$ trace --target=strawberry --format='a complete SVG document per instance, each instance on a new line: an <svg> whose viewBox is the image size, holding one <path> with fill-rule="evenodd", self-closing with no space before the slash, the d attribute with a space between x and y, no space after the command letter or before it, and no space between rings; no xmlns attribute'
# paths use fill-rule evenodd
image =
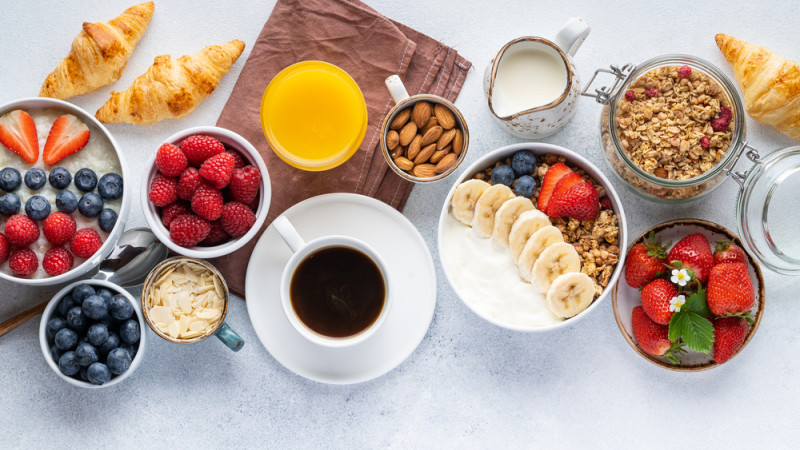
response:
<svg viewBox="0 0 800 450"><path fill-rule="evenodd" d="M648 354L656 356L663 356L674 363L678 363L677 354L683 351L679 343L674 343L669 340L668 334L669 326L658 324L650 319L641 306L636 306L632 312L632 327L634 336L640 348Z"/></svg>
<svg viewBox="0 0 800 450"><path fill-rule="evenodd" d="M99 235L94 229L88 228L83 228L76 232L70 244L70 249L74 255L83 258L88 258L95 254L99 250L103 243Z"/></svg>
<svg viewBox="0 0 800 450"><path fill-rule="evenodd" d="M221 189L225 187L229 184L234 169L235 161L234 157L227 153L221 153L208 158L202 165L199 171L200 176L211 182L217 189Z"/></svg>
<svg viewBox="0 0 800 450"><path fill-rule="evenodd" d="M33 164L38 160L39 150L38 134L36 128L35 122L28 112L20 110L14 110L0 117L0 143L15 153L19 155L27 162Z"/></svg>
<svg viewBox="0 0 800 450"><path fill-rule="evenodd" d="M248 206L238 202L233 202L225 204L222 212L221 221L223 229L231 236L235 238L244 235L252 227L256 220L256 216Z"/></svg>
<svg viewBox="0 0 800 450"><path fill-rule="evenodd" d="M70 215L63 212L55 212L50 215L43 221L42 230L47 241L56 246L64 245L71 240L76 231L77 226L75 221Z"/></svg>
<svg viewBox="0 0 800 450"><path fill-rule="evenodd" d="M707 295L708 306L712 313L718 316L748 312L753 306L755 299L754 290L747 266L741 262L717 264L711 269L708 282Z"/></svg>
<svg viewBox="0 0 800 450"><path fill-rule="evenodd" d="M234 157L234 161L235 161L234 167L235 169L239 169L245 167L246 164L244 159L240 153L234 150L227 150L226 153L227 153Z"/></svg>
<svg viewBox="0 0 800 450"><path fill-rule="evenodd" d="M43 160L45 164L52 165L84 148L88 142L90 137L90 131L87 125L73 115L69 114L65 114L56 119L50 129L43 151Z"/></svg>
<svg viewBox="0 0 800 450"><path fill-rule="evenodd" d="M749 329L748 321L741 317L721 317L714 320L714 334L715 338L713 343L714 361L719 364L725 363L741 348L748 333Z"/></svg>
<svg viewBox="0 0 800 450"><path fill-rule="evenodd" d="M150 201L157 207L164 207L176 201L178 197L178 181L176 178L172 178L157 174L151 182L149 196Z"/></svg>
<svg viewBox="0 0 800 450"><path fill-rule="evenodd" d="M672 299L678 295L678 290L673 284L663 278L658 278L645 285L641 292L641 300L643 308L652 321L662 325L668 325L673 314L670 310L670 304Z"/></svg>
<svg viewBox="0 0 800 450"><path fill-rule="evenodd" d="M211 227L208 235L201 243L202 245L209 246L215 246L226 242L231 238L224 230L222 225L221 220L217 220L210 223Z"/></svg>
<svg viewBox="0 0 800 450"><path fill-rule="evenodd" d="M208 236L211 228L209 221L200 217L189 214L176 217L170 224L170 239L179 246L186 247L194 247Z"/></svg>
<svg viewBox="0 0 800 450"><path fill-rule="evenodd" d="M189 206L185 203L181 201L178 201L163 208L161 212L161 217L162 223L165 228L169 229L170 224L177 216L185 214L190 214L191 210Z"/></svg>
<svg viewBox="0 0 800 450"><path fill-rule="evenodd" d="M714 264L738 262L743 263L747 263L747 256L742 248L734 243L733 243L724 240L716 242L715 251L713 255Z"/></svg>
<svg viewBox="0 0 800 450"><path fill-rule="evenodd" d="M5 235L9 243L14 246L20 248L26 247L34 243L39 238L40 234L39 229L34 221L25 215L17 214L9 218L5 225Z"/></svg>
<svg viewBox="0 0 800 450"><path fill-rule="evenodd" d="M677 242L668 253L668 260L671 264L674 261L679 261L684 268L691 269L696 279L703 285L707 282L709 273L713 264L713 257L708 240L705 236L699 233L695 233L687 236Z"/></svg>
<svg viewBox="0 0 800 450"><path fill-rule="evenodd" d="M185 154L181 150L179 147L168 143L164 143L158 148L156 155L155 163L159 171L164 175L170 177L178 177L188 166L188 161Z"/></svg>
<svg viewBox="0 0 800 450"><path fill-rule="evenodd" d="M661 238L656 238L653 232L642 242L634 246L629 253L625 263L625 278L628 285L634 288L639 289L643 287L648 283L662 275L665 271L664 263L666 263L666 248L671 244L661 245Z"/></svg>
<svg viewBox="0 0 800 450"><path fill-rule="evenodd" d="M51 247L45 254L42 262L42 266L47 274L51 276L56 276L67 272L73 267L73 257L71 253L62 247Z"/></svg>
<svg viewBox="0 0 800 450"><path fill-rule="evenodd" d="M33 250L26 248L15 250L11 253L9 260L9 266L13 274L19 277L25 277L33 274L38 268L38 258Z"/></svg>
<svg viewBox="0 0 800 450"><path fill-rule="evenodd" d="M211 221L219 219L223 209L223 197L220 191L208 185L202 185L194 194L191 201L191 208L194 213L203 218Z"/></svg>
<svg viewBox="0 0 800 450"><path fill-rule="evenodd" d="M189 167L181 173L178 183L178 196L184 200L190 201L195 192L204 182L197 169L193 167Z"/></svg>
<svg viewBox="0 0 800 450"><path fill-rule="evenodd" d="M180 147L186 156L190 164L196 167L200 167L202 163L212 156L225 152L224 145L214 138L209 136L199 135L194 135L187 138L181 143Z"/></svg>
<svg viewBox="0 0 800 450"><path fill-rule="evenodd" d="M556 185L561 178L572 172L570 168L562 163L556 163L548 169L542 181L542 186L537 201L538 210L547 211L548 206Z"/></svg>
<svg viewBox="0 0 800 450"><path fill-rule="evenodd" d="M10 244L5 236L0 232L0 264L4 263L9 257L10 253Z"/></svg>
<svg viewBox="0 0 800 450"><path fill-rule="evenodd" d="M574 185L557 197L553 196L548 206L547 213L551 218L567 217L579 220L590 220L596 218L600 211L600 206L598 194L595 188L588 182L584 181Z"/></svg>
<svg viewBox="0 0 800 450"><path fill-rule="evenodd" d="M261 173L255 166L249 165L240 169L234 169L230 184L230 189L235 200L241 203L248 204L254 200L258 194L261 181Z"/></svg>

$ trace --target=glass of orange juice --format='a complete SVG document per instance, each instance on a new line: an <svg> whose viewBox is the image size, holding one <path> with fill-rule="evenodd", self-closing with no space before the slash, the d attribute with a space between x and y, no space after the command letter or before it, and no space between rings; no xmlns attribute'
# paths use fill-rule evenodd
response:
<svg viewBox="0 0 800 450"><path fill-rule="evenodd" d="M305 61L288 66L271 80L263 95L260 110L260 120L265 136L273 150L283 161L297 168L310 171L321 171L333 168L343 163L357 151L365 136L367 125L367 108L362 92L354 80L340 67L321 61Z"/></svg>

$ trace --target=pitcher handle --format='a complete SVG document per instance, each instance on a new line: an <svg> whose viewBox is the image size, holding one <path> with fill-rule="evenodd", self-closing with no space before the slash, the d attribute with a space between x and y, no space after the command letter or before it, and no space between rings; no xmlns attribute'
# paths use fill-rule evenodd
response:
<svg viewBox="0 0 800 450"><path fill-rule="evenodd" d="M410 97L401 79L398 75L391 75L385 79L385 84L391 95L396 105L406 99Z"/></svg>
<svg viewBox="0 0 800 450"><path fill-rule="evenodd" d="M555 38L555 43L565 52L570 56L574 56L590 32L591 29L587 22L581 17L571 17L558 33Z"/></svg>

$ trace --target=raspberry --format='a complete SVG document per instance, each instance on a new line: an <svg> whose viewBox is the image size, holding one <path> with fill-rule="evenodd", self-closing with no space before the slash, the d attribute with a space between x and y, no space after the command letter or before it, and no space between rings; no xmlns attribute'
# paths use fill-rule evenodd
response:
<svg viewBox="0 0 800 450"><path fill-rule="evenodd" d="M33 250L26 248L25 249L15 250L11 253L9 260L9 266L14 275L21 277L32 275L38 269L38 258Z"/></svg>
<svg viewBox="0 0 800 450"><path fill-rule="evenodd" d="M225 187L229 184L234 168L235 162L235 158L228 153L222 153L209 158L204 162L199 170L199 174L204 178L212 183L217 189L221 189Z"/></svg>
<svg viewBox="0 0 800 450"><path fill-rule="evenodd" d="M160 172L164 175L170 177L178 177L188 165L188 161L185 154L177 146L167 143L165 143L158 148L156 155L155 164Z"/></svg>
<svg viewBox="0 0 800 450"><path fill-rule="evenodd" d="M150 187L149 199L156 207L164 207L176 201L178 197L178 183L177 179L168 177L158 174L152 180Z"/></svg>
<svg viewBox="0 0 800 450"><path fill-rule="evenodd" d="M9 257L10 251L10 245L6 237L0 232L0 264L4 263Z"/></svg>
<svg viewBox="0 0 800 450"><path fill-rule="evenodd" d="M62 247L51 247L45 254L43 258L42 265L47 274L51 276L56 276L65 273L71 269L73 265L73 257L67 250Z"/></svg>
<svg viewBox="0 0 800 450"><path fill-rule="evenodd" d="M207 237L201 242L202 245L209 246L215 246L224 243L228 241L230 237L224 230L220 220L217 220L210 223L211 227Z"/></svg>
<svg viewBox="0 0 800 450"><path fill-rule="evenodd" d="M210 221L217 220L221 215L223 207L223 197L220 191L208 185L202 185L195 193L191 201L191 207L193 212L199 216Z"/></svg>
<svg viewBox="0 0 800 450"><path fill-rule="evenodd" d="M171 221L178 216L185 214L191 214L191 209L184 202L178 201L167 206L162 210L161 215L162 224L163 224L165 228L169 229Z"/></svg>
<svg viewBox="0 0 800 450"><path fill-rule="evenodd" d="M710 146L710 142L708 138L707 137L703 137L700 141L700 144L702 148L707 148Z"/></svg>
<svg viewBox="0 0 800 450"><path fill-rule="evenodd" d="M604 209L612 209L612 206L609 198L607 197L602 197L600 200L601 207Z"/></svg>
<svg viewBox="0 0 800 450"><path fill-rule="evenodd" d="M680 78L689 78L692 72L692 70L689 66L685 65L681 67L680 67L678 71L678 74Z"/></svg>
<svg viewBox="0 0 800 450"><path fill-rule="evenodd" d="M650 87L652 88L647 89L645 93L649 98L657 97L659 94L659 90L654 87Z"/></svg>
<svg viewBox="0 0 800 450"><path fill-rule="evenodd" d="M231 236L235 238L243 235L252 227L256 220L256 217L249 207L239 202L232 202L225 205L222 212L221 221L223 229Z"/></svg>
<svg viewBox="0 0 800 450"><path fill-rule="evenodd" d="M234 168L237 169L244 167L246 164L244 159L240 153L234 150L227 150L226 153L227 153L234 157L235 165L234 163Z"/></svg>
<svg viewBox="0 0 800 450"><path fill-rule="evenodd" d="M17 214L10 217L5 224L5 235L9 243L14 246L19 248L26 247L38 240L40 233L36 223L26 215Z"/></svg>
<svg viewBox="0 0 800 450"><path fill-rule="evenodd" d="M178 184L178 196L184 200L190 201L195 192L204 182L197 169L192 167L185 169L180 176Z"/></svg>
<svg viewBox="0 0 800 450"><path fill-rule="evenodd" d="M48 242L56 246L63 245L70 241L75 233L77 227L74 219L70 215L63 212L54 212L43 221L42 229L43 233Z"/></svg>
<svg viewBox="0 0 800 450"><path fill-rule="evenodd" d="M635 94L632 90L628 90L625 94L625 99L630 102L631 101L635 100Z"/></svg>
<svg viewBox="0 0 800 450"><path fill-rule="evenodd" d="M199 167L205 161L212 156L225 152L224 145L214 138L209 136L199 135L195 135L187 138L181 143L180 147L186 156L190 164Z"/></svg>
<svg viewBox="0 0 800 450"><path fill-rule="evenodd" d="M729 121L732 119L733 115L732 116L732 111L729 107L723 106L722 106L718 115L718 117L725 119Z"/></svg>
<svg viewBox="0 0 800 450"><path fill-rule="evenodd" d="M729 127L730 123L730 119L726 119L721 117L714 119L710 122L712 127L715 131L727 131Z"/></svg>
<svg viewBox="0 0 800 450"><path fill-rule="evenodd" d="M103 243L99 235L94 229L88 228L84 228L77 231L70 244L71 251L77 256L81 258L88 258L95 254L99 250Z"/></svg>
<svg viewBox="0 0 800 450"><path fill-rule="evenodd" d="M211 226L208 221L200 217L189 214L176 217L170 225L170 239L176 244L183 247L191 247L195 246L206 238L210 232Z"/></svg>
<svg viewBox="0 0 800 450"><path fill-rule="evenodd" d="M255 199L259 191L261 180L261 172L254 166L250 165L240 169L234 169L230 184L230 189L234 199L240 203L249 204Z"/></svg>

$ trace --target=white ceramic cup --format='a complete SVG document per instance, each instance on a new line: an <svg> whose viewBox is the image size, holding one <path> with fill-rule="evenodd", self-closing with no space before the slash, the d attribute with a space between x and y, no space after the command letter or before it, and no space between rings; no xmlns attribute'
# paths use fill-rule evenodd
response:
<svg viewBox="0 0 800 450"><path fill-rule="evenodd" d="M282 306L286 317L298 333L310 341L321 346L338 348L355 345L366 340L376 332L385 321L391 306L391 296L386 267L381 257L368 245L362 241L348 236L334 235L320 237L309 241L305 241L286 217L281 215L271 224L293 252L283 271L280 288ZM334 247L347 247L358 251L364 254L372 260L378 268L384 283L384 305L376 320L368 327L356 334L344 337L332 337L321 334L308 327L298 316L292 305L290 291L292 279L300 263L319 250Z"/></svg>

